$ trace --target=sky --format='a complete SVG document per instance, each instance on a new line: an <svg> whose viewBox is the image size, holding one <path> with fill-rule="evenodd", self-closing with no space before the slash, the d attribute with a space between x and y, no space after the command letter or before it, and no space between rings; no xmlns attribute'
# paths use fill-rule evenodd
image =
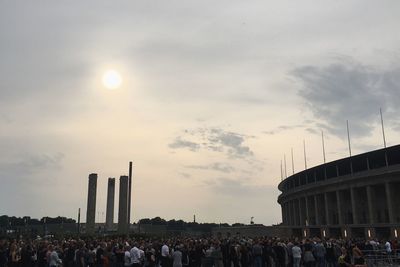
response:
<svg viewBox="0 0 400 267"><path fill-rule="evenodd" d="M281 211L276 199L280 193L277 186L281 179L281 161L286 157L286 176L304 170L303 139L306 145L307 167L323 164L321 132L324 131L327 162L348 156L346 125L348 119L353 155L383 147L379 110L383 113L387 145L397 145L400 140L399 102L400 68L399 1L288 1L194 1L190 0L180 1L34 1L0 0L0 213L17 216L65 216L77 219L78 208L82 208L83 222L86 216L88 174L98 172L96 222L105 221L107 177L117 177L117 198L119 176L128 174L128 162L133 161L132 221L159 216L166 219L192 220L195 213L198 222L249 223L252 216L256 222L268 225L281 223ZM102 83L102 75L112 68L122 76L122 86L110 91ZM294 160L292 169L291 148Z"/></svg>

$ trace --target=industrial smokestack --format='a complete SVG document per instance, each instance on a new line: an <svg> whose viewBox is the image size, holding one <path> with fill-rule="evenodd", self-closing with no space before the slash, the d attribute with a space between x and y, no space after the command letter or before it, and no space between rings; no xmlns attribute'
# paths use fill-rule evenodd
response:
<svg viewBox="0 0 400 267"><path fill-rule="evenodd" d="M130 161L129 164L129 181L128 198L128 225L130 225L131 219L131 203L132 187L132 161Z"/></svg>

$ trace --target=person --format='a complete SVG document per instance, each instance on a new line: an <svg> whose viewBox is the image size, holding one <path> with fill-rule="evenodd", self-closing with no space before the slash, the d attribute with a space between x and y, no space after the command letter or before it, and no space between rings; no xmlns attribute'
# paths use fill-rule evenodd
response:
<svg viewBox="0 0 400 267"><path fill-rule="evenodd" d="M58 255L58 254L56 250L53 245L50 245L49 247L50 255L49 253L48 263L49 267L58 267L62 262Z"/></svg>
<svg viewBox="0 0 400 267"><path fill-rule="evenodd" d="M317 243L314 248L314 253L316 260L317 267L325 267L325 262L326 250L324 246L321 241L322 240L318 240Z"/></svg>
<svg viewBox="0 0 400 267"><path fill-rule="evenodd" d="M263 247L261 245L259 241L257 241L255 245L252 248L252 254L254 262L254 266L257 267L262 267L263 261Z"/></svg>
<svg viewBox="0 0 400 267"><path fill-rule="evenodd" d="M177 246L172 254L173 266L174 267L182 267L182 252L179 250L181 250L179 246Z"/></svg>
<svg viewBox="0 0 400 267"><path fill-rule="evenodd" d="M332 239L330 239L325 243L326 253L326 263L327 267L335 267L337 262L337 258L336 253L335 246Z"/></svg>
<svg viewBox="0 0 400 267"><path fill-rule="evenodd" d="M223 262L223 257L220 245L217 241L214 245L214 250L212 251L212 255L211 255L214 260L214 267L224 267ZM185 266L184 260L185 256L185 254L183 251L183 265ZM186 256L187 258L187 255Z"/></svg>
<svg viewBox="0 0 400 267"><path fill-rule="evenodd" d="M94 267L95 263L95 259L96 259L98 254L93 246L94 245L90 245L88 250L86 251L85 256L85 262L87 267Z"/></svg>
<svg viewBox="0 0 400 267"><path fill-rule="evenodd" d="M338 266L341 267L350 267L351 265L351 259L348 253L347 254L347 249L344 247L342 247L341 250L341 254L338 259Z"/></svg>
<svg viewBox="0 0 400 267"><path fill-rule="evenodd" d="M104 261L104 247L105 247L103 243L101 243L97 248L95 252L96 258L96 266L99 267L103 267Z"/></svg>
<svg viewBox="0 0 400 267"><path fill-rule="evenodd" d="M140 251L137 246L137 244L134 244L132 249L130 250L131 264L132 267L142 267L140 266L141 260L140 260L141 258Z"/></svg>
<svg viewBox="0 0 400 267"><path fill-rule="evenodd" d="M362 251L359 248L357 244L355 244L352 249L353 256L354 266L359 267L366 266L366 264L363 255Z"/></svg>
<svg viewBox="0 0 400 267"><path fill-rule="evenodd" d="M312 254L313 247L309 239L306 239L306 241L304 245L304 263L305 267L310 267L314 266L315 260L313 253Z"/></svg>
<svg viewBox="0 0 400 267"><path fill-rule="evenodd" d="M147 264L146 267L155 267L156 265L156 252L154 248L152 247L148 247L150 248L147 248L145 253L146 261Z"/></svg>
<svg viewBox="0 0 400 267"><path fill-rule="evenodd" d="M77 267L86 267L85 261L86 251L85 243L84 242L80 242L78 246L78 248L75 252L75 262Z"/></svg>
<svg viewBox="0 0 400 267"><path fill-rule="evenodd" d="M32 255L33 257L33 251L30 245L31 244L26 244L24 245L23 245L20 253L21 255L21 267L32 267L33 265L33 260Z"/></svg>
<svg viewBox="0 0 400 267"><path fill-rule="evenodd" d="M9 254L10 254L10 267L17 267L19 266L20 258L19 250L15 242L11 246Z"/></svg>
<svg viewBox="0 0 400 267"><path fill-rule="evenodd" d="M131 267L131 258L130 247L128 244L125 246L124 261L124 267Z"/></svg>
<svg viewBox="0 0 400 267"><path fill-rule="evenodd" d="M124 259L125 253L123 247L123 245L121 244L117 244L115 252L116 258L116 267L123 267L124 265Z"/></svg>
<svg viewBox="0 0 400 267"><path fill-rule="evenodd" d="M7 253L6 244L5 240L0 240L0 267L5 267L7 264Z"/></svg>
<svg viewBox="0 0 400 267"><path fill-rule="evenodd" d="M295 242L291 250L292 251L293 263L293 267L300 267L301 256L302 254L301 248L300 248L298 243L296 242Z"/></svg>
<svg viewBox="0 0 400 267"><path fill-rule="evenodd" d="M167 244L164 244L161 248L161 257L160 262L161 260L161 266L164 267L168 267L169 259L169 248Z"/></svg>

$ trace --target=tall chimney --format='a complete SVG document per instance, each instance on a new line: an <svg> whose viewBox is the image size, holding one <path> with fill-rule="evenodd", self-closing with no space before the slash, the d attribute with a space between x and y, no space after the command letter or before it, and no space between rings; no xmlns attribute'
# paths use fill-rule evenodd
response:
<svg viewBox="0 0 400 267"><path fill-rule="evenodd" d="M111 230L114 222L114 211L115 191L115 178L108 178L108 186L107 195L106 214L106 228L107 230Z"/></svg>
<svg viewBox="0 0 400 267"><path fill-rule="evenodd" d="M95 223L96 203L96 197L97 183L97 179L98 177L96 173L89 174L88 191L87 212L86 217L86 233L89 234L93 234L95 230Z"/></svg>
<svg viewBox="0 0 400 267"><path fill-rule="evenodd" d="M132 161L130 161L129 164L129 183L128 200L128 225L130 224L131 220L131 202L132 186Z"/></svg>
<svg viewBox="0 0 400 267"><path fill-rule="evenodd" d="M119 234L127 234L129 229L128 220L128 176L120 176L120 180L119 201L118 222L118 228L117 230Z"/></svg>

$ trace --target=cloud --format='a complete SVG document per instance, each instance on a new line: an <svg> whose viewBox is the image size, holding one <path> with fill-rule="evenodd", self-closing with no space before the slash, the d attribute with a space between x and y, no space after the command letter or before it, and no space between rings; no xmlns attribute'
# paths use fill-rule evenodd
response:
<svg viewBox="0 0 400 267"><path fill-rule="evenodd" d="M187 173L183 172L178 173L183 177L187 179L191 178L191 175Z"/></svg>
<svg viewBox="0 0 400 267"><path fill-rule="evenodd" d="M322 122L318 125L323 127L332 134L342 137L346 135L346 120L349 120L351 134L355 136L366 136L370 135L374 127L379 121L379 109L380 107L387 112L388 118L393 117L395 113L399 111L398 106L400 95L398 89L398 85L400 82L400 68L396 67L386 70L363 65L350 60L344 60L325 66L305 66L294 69L290 74L296 78L302 85L298 93L314 116L314 117Z"/></svg>
<svg viewBox="0 0 400 267"><path fill-rule="evenodd" d="M212 128L209 133L208 139L212 147L225 147L228 154L232 157L239 157L252 156L253 153L248 146L244 146L243 144L245 140L248 136L232 132L227 132L221 129L217 128Z"/></svg>
<svg viewBox="0 0 400 267"><path fill-rule="evenodd" d="M33 179L40 172L49 170L53 169L57 169L61 168L61 164L64 157L64 153L57 153L52 155L46 154L32 155L26 156L21 159L16 161L0 162L0 176L7 180L12 181L16 180L21 181L25 181Z"/></svg>
<svg viewBox="0 0 400 267"><path fill-rule="evenodd" d="M183 141L181 137L177 137L173 143L169 144L169 147L173 149L186 148L187 148L192 151L197 151L199 148L200 147L199 144L192 142L184 140Z"/></svg>
<svg viewBox="0 0 400 267"><path fill-rule="evenodd" d="M209 165L192 165L184 166L187 168L192 169L207 170L211 170L226 173L230 173L236 170L230 165L226 163L223 163L217 162Z"/></svg>
<svg viewBox="0 0 400 267"><path fill-rule="evenodd" d="M201 149L222 153L224 153L230 158L242 158L249 157L253 156L253 153L249 146L244 145L246 140L254 137L224 130L220 128L199 128L191 130L184 130L185 137L179 136L173 142L169 144L169 147L173 149L181 149L187 148L192 151L197 151Z"/></svg>
<svg viewBox="0 0 400 267"><path fill-rule="evenodd" d="M276 187L272 186L258 185L249 183L248 179L244 178L242 180L223 177L215 179L211 181L205 181L205 184L215 191L222 194L236 197L240 195L241 197L245 196L249 197L264 196L268 194L276 191Z"/></svg>
<svg viewBox="0 0 400 267"><path fill-rule="evenodd" d="M263 131L264 134L272 135L277 134L284 131L296 129L305 127L303 126L305 125L280 125L282 126L278 126L276 129L268 131Z"/></svg>

